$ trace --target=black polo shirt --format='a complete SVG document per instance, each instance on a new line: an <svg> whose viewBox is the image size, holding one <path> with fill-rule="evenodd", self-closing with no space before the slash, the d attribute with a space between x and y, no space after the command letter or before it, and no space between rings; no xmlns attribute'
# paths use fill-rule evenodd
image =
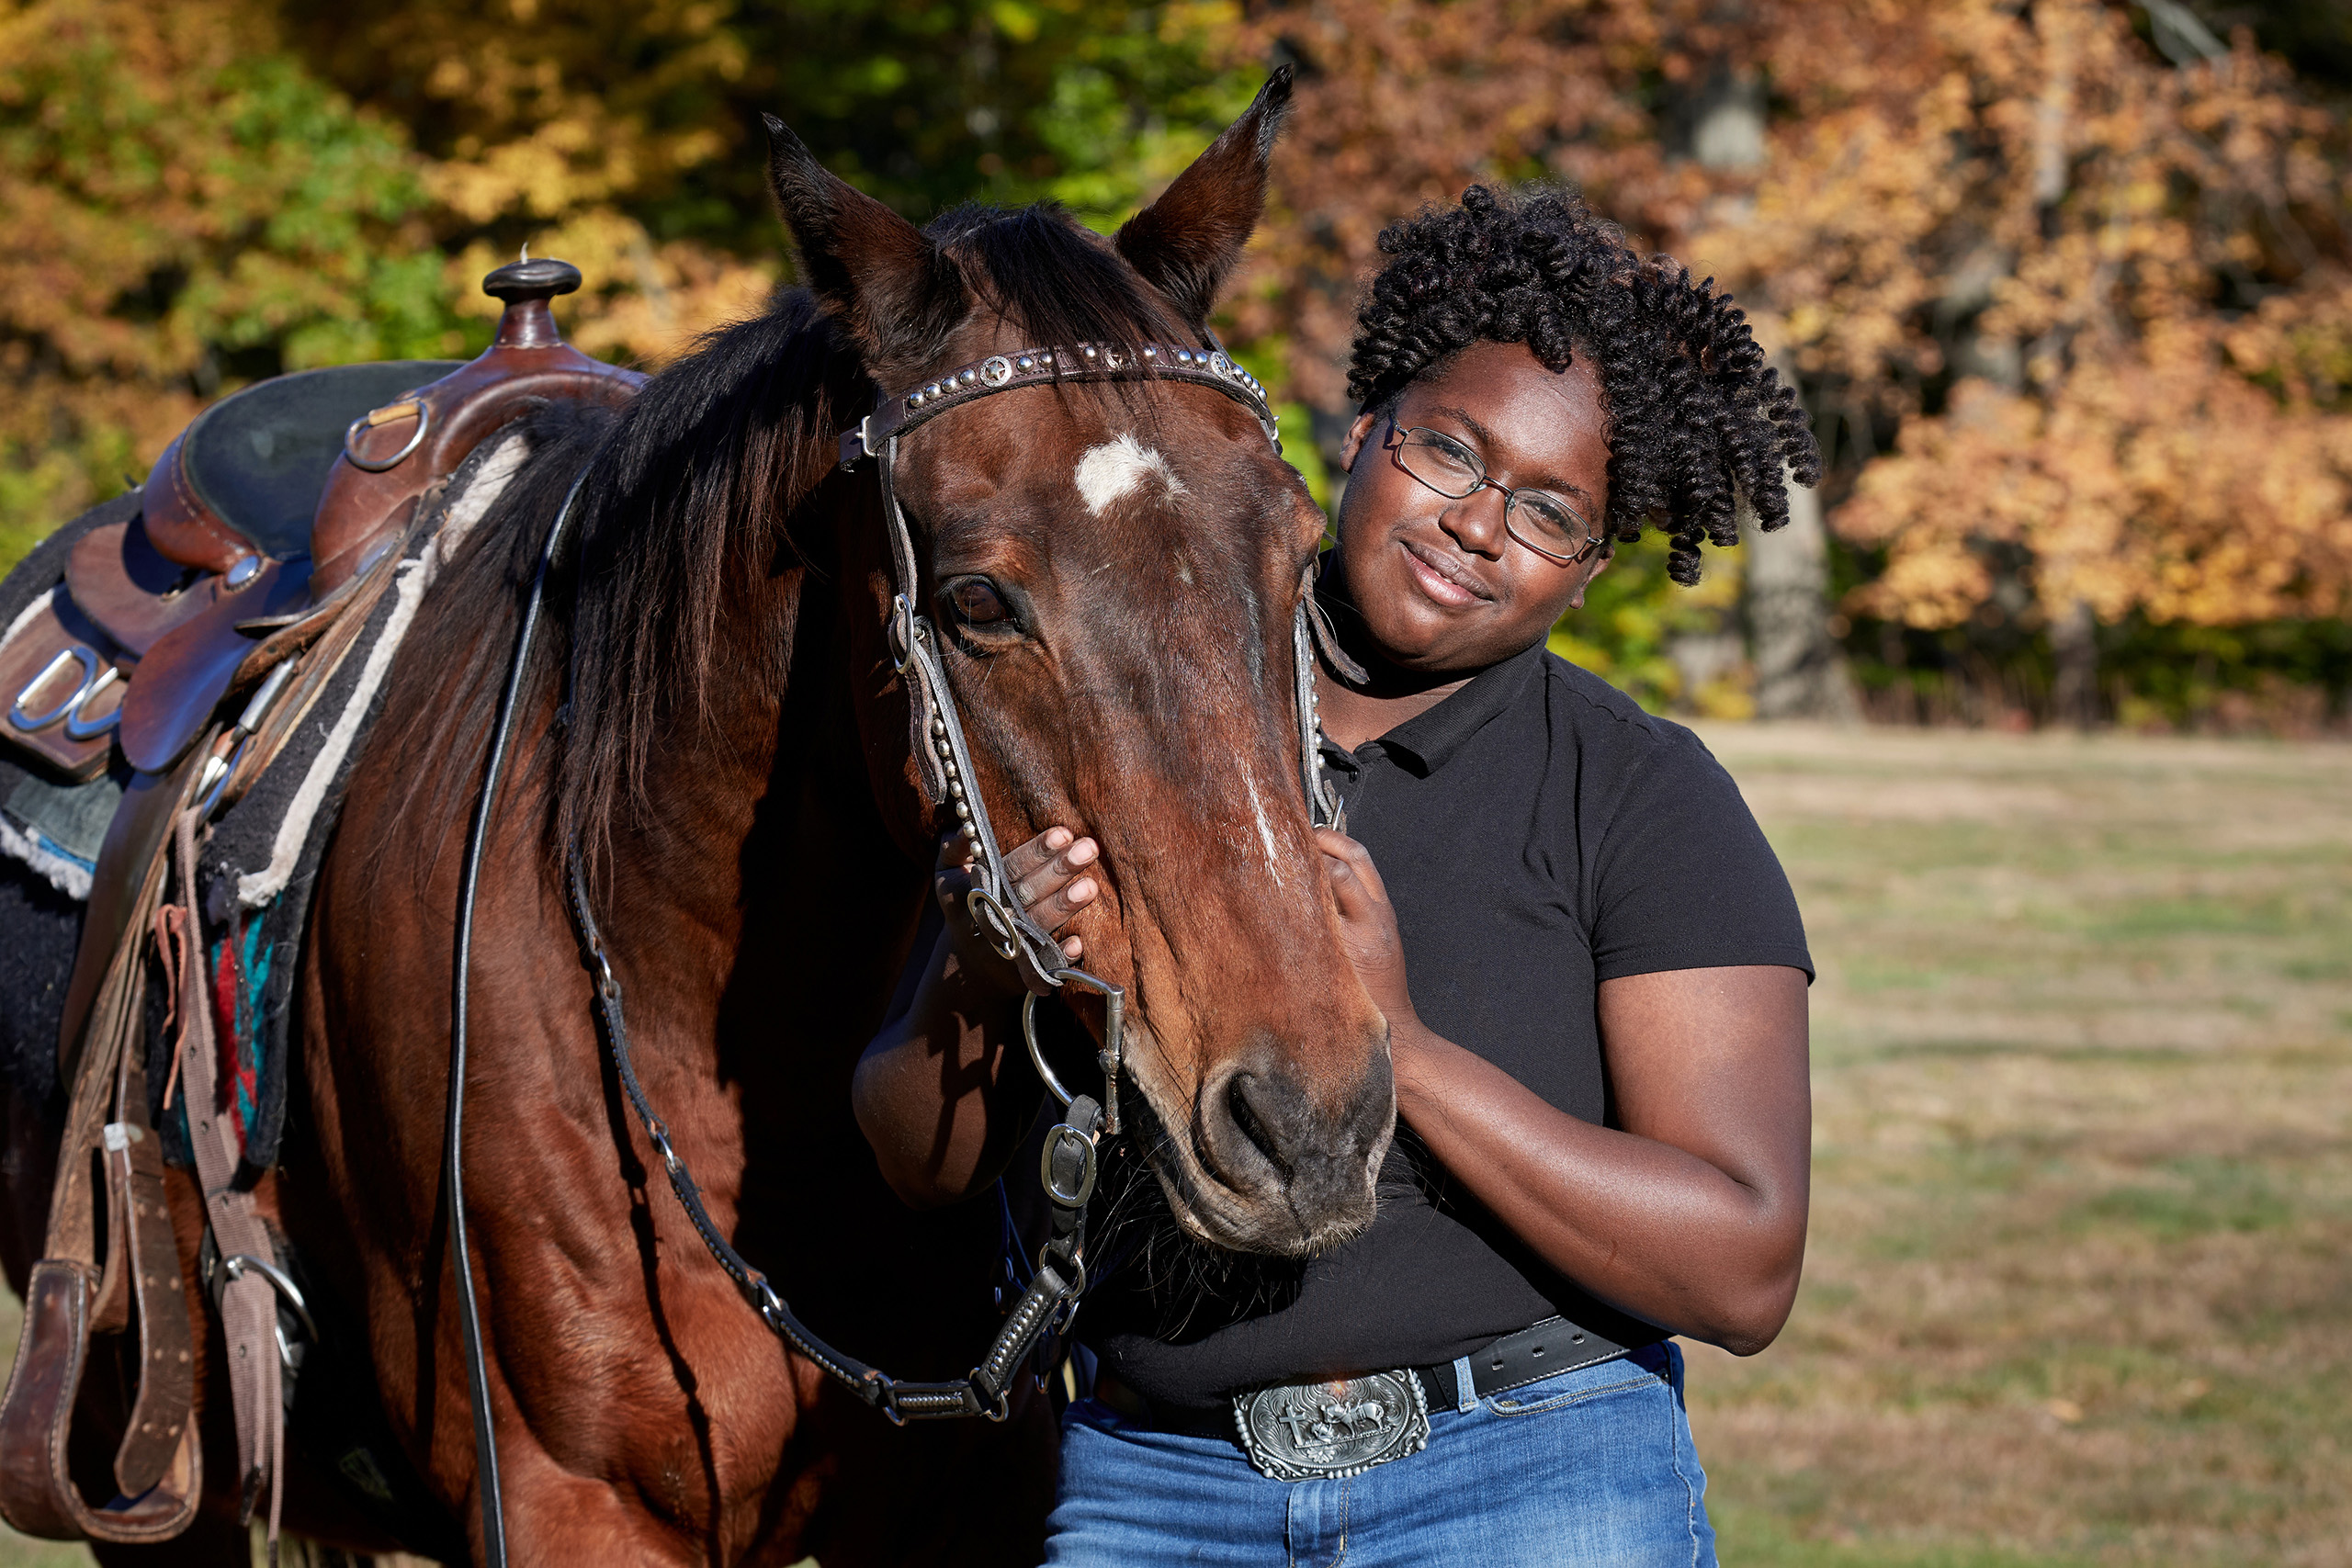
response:
<svg viewBox="0 0 2352 1568"><path fill-rule="evenodd" d="M1784 874L1731 778L1689 729L1652 716L1610 684L1537 647L1479 674L1455 694L1351 754L1326 742L1324 766L1344 798L1347 830L1372 852L1397 913L1415 1007L1430 1030L1496 1064L1555 1106L1590 1122L1614 1121L1596 1019L1596 987L1608 978L1686 968L1770 964L1813 972L1798 910ZM1303 1267L1246 1274L1253 1283L1181 1299L1168 1270L1131 1260L1098 1286L1077 1328L1123 1382L1156 1403L1199 1408L1251 1385L1447 1361L1556 1313L1619 1337L1657 1332L1611 1313L1539 1259L1460 1189L1402 1124L1382 1173L1377 1217L1363 1236Z"/></svg>

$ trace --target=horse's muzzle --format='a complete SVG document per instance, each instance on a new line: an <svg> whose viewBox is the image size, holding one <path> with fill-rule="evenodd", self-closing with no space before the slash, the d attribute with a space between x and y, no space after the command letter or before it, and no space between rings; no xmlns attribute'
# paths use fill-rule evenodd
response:
<svg viewBox="0 0 2352 1568"><path fill-rule="evenodd" d="M1356 1235L1370 1223L1374 1210L1374 1178L1394 1134L1395 1095L1390 1055L1383 1041L1365 1053L1362 1068L1341 1086L1318 1081L1272 1043L1250 1052L1232 1069L1204 1086L1193 1122L1195 1154L1225 1200L1195 1216L1211 1230L1235 1233L1213 1238L1238 1249L1292 1255L1319 1251Z"/></svg>

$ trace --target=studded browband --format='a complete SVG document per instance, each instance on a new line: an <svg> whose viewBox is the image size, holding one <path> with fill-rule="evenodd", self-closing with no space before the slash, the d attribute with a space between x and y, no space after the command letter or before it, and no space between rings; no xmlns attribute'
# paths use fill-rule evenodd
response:
<svg viewBox="0 0 2352 1568"><path fill-rule="evenodd" d="M1111 380L1159 379L1189 382L1212 388L1250 409L1279 452L1279 418L1268 403L1262 383L1220 349L1159 343L1131 345L1085 344L1068 349L1028 348L967 364L918 388L879 399L874 411L840 438L841 465L845 469L879 452L887 441L967 401L1020 386Z"/></svg>

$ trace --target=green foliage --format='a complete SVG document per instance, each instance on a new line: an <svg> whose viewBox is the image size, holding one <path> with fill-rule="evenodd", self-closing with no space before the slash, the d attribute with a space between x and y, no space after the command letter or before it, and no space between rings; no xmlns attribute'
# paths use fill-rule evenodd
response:
<svg viewBox="0 0 2352 1568"><path fill-rule="evenodd" d="M2158 622L2138 614L2098 631L2102 692L2114 721L2130 729L2313 734L2352 714L2352 626L2339 619L2264 620L2226 627ZM1980 617L1966 627L1925 633L1858 619L1847 639L1851 670L1875 716L1894 720L2018 722L2046 717L2056 667L2046 630ZM1833 568L1851 555L1833 545ZM1842 569L1832 585L1854 579L1850 569Z"/></svg>
<svg viewBox="0 0 2352 1568"><path fill-rule="evenodd" d="M1206 30L1225 17L1225 6L1136 4L1100 0L961 0L907 7L867 3L785 6L745 38L756 52L766 36L809 38L819 12L839 49L777 51L772 100L806 141L844 175L919 220L968 199L1010 204L1048 197L1103 219L1129 213L1246 107L1261 73L1215 69L1206 61Z"/></svg>
<svg viewBox="0 0 2352 1568"><path fill-rule="evenodd" d="M282 0L290 27L311 63L354 98L401 117L427 157L479 172L440 229L445 245L485 232L510 247L532 226L595 200L623 207L657 243L688 239L743 255L773 254L778 246L765 182L759 115L776 113L836 172L920 221L968 199L1010 204L1051 197L1088 214L1121 214L1177 169L1247 102L1261 73L1211 64L1208 38L1233 18L1230 5L1110 0L793 0L753 7L660 0L570 0L560 19L529 0L499 16L460 0L421 0L379 14L316 0Z"/></svg>
<svg viewBox="0 0 2352 1568"><path fill-rule="evenodd" d="M10 391L0 410L0 558L12 559L50 527L122 488L207 396L247 379L322 363L453 351L463 342L418 217L428 197L400 131L333 93L234 7L200 2L156 10L92 0L47 0L14 10L0 24L0 226L11 238L0 259L0 367Z"/></svg>
<svg viewBox="0 0 2352 1568"><path fill-rule="evenodd" d="M1672 655L1677 639L1724 636L1737 601L1741 551L1711 552L1701 585L1680 589L1666 575L1670 545L1665 536L1648 531L1638 544L1617 546L1609 566L1589 587L1583 609L1570 611L1554 628L1548 639L1551 650L1610 682L1656 713L1679 708L1721 717L1748 717L1741 670L1729 670L1693 691Z"/></svg>

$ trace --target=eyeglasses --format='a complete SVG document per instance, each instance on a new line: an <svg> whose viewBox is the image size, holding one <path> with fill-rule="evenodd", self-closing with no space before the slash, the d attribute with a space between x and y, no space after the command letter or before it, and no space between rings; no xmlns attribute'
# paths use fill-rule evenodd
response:
<svg viewBox="0 0 2352 1568"><path fill-rule="evenodd" d="M1561 566L1581 563L1605 542L1605 536L1593 528L1568 502L1547 491L1506 487L1487 478L1480 457L1461 443L1433 429L1397 426L1392 414L1387 446L1397 468L1448 499L1465 499L1490 486L1505 495L1504 524L1510 537Z"/></svg>

